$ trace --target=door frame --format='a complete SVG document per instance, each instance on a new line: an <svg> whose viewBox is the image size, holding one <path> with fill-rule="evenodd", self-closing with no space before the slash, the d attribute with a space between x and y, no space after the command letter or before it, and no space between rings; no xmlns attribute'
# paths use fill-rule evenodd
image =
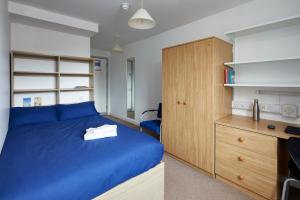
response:
<svg viewBox="0 0 300 200"><path fill-rule="evenodd" d="M126 77L126 118L132 119L133 118L129 118L127 115L128 110L127 109L128 98L127 97L127 82L128 76L127 78L128 68L128 61L132 62L133 64L133 72L132 70L133 77L133 81L134 79L133 83L131 82L132 85L134 89L134 94L132 94L131 98L134 99L134 101L133 105L131 105L134 109L133 108L134 112L135 112L136 109L134 108L136 107L135 104L136 103L135 100L136 92L135 91L136 87L135 89L135 81L136 83L135 78L136 80L135 75L136 70L135 68L136 66L135 61L135 57L130 57L126 59L126 75L125 73ZM134 113L134 116L133 120L135 120L135 115L136 113ZM132 104L132 102L130 103Z"/></svg>
<svg viewBox="0 0 300 200"><path fill-rule="evenodd" d="M110 72L109 65L109 57L97 56L90 56L93 58L98 59L102 59L106 60L106 101L105 112L103 112L100 114L107 115L109 112L109 104L108 106L109 102L109 70ZM94 77L94 81L95 79L97 77ZM95 73L95 69L94 67L94 71Z"/></svg>

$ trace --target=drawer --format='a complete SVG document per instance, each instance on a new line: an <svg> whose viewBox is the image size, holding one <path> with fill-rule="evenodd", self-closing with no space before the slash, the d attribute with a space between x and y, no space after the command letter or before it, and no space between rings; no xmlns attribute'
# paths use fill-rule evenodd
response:
<svg viewBox="0 0 300 200"><path fill-rule="evenodd" d="M219 166L224 166L227 168L233 167L236 168L243 168L256 174L260 176L266 177L271 179L277 182L277 159L272 158L246 150L236 146L227 144L217 141L216 144L216 172L218 172Z"/></svg>
<svg viewBox="0 0 300 200"><path fill-rule="evenodd" d="M277 185L275 180L255 173L243 167L239 167L230 163L231 164L224 164L217 161L216 162L216 174L242 187L246 189L262 196L268 199L276 199Z"/></svg>
<svg viewBox="0 0 300 200"><path fill-rule="evenodd" d="M277 138L260 134L258 133L248 131L235 128L227 127L228 126L217 125L216 128L216 141L219 142L232 145L263 155L268 156L266 157L277 159Z"/></svg>

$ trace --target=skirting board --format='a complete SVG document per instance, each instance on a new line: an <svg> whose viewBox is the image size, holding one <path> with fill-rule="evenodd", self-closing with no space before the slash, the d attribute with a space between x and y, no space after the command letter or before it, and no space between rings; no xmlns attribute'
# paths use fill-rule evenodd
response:
<svg viewBox="0 0 300 200"><path fill-rule="evenodd" d="M139 199L147 200L164 200L164 162L161 163L149 170L113 188L105 193L95 198L94 200L141 200Z"/></svg>

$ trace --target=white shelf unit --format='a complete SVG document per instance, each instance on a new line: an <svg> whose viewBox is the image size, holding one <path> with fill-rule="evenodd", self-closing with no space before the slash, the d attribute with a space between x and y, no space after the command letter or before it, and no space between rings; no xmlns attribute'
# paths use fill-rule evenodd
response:
<svg viewBox="0 0 300 200"><path fill-rule="evenodd" d="M288 57L286 58L277 58L273 59L259 60L243 61L231 62L227 62L223 64L226 66L230 67L234 68L232 67L237 67L243 65L247 65L263 63L270 62L283 62L287 61L300 60L300 57Z"/></svg>
<svg viewBox="0 0 300 200"><path fill-rule="evenodd" d="M69 98L71 98L74 93L85 92L88 100L94 100L94 58L73 57L69 56L49 55L28 52L16 51L11 51L11 106L20 106L20 100L24 97L39 96L43 94L36 95L39 93L46 94L45 99L52 104L64 103L61 96L73 92ZM64 87L62 84L62 78L69 78L67 81L71 78L75 85L81 86L82 81L79 81L80 78L84 78L87 85L83 87ZM74 71L75 65L78 66L78 64L85 67L85 72L80 72ZM66 72L62 70L62 63L67 61L68 65L64 67L70 70ZM53 82L52 86L49 87L41 86L47 82ZM45 70L47 62L51 63L52 69ZM50 94L54 99L48 100ZM16 62L19 58L23 61ZM33 66L35 69L31 70Z"/></svg>
<svg viewBox="0 0 300 200"><path fill-rule="evenodd" d="M236 30L227 32L225 34L231 38L233 39L236 37L244 36L245 35L254 34L260 32L276 29L283 27L292 26L300 24L300 15L296 15L298 16L293 16L286 18L278 20L275 20L270 22L257 25L253 26L251 26Z"/></svg>
<svg viewBox="0 0 300 200"><path fill-rule="evenodd" d="M224 86L231 87L250 87L267 88L300 88L300 83L238 83L234 84L224 84Z"/></svg>
<svg viewBox="0 0 300 200"><path fill-rule="evenodd" d="M300 78L295 77L295 74L300 73L300 54L294 54L289 51L286 53L277 53L280 51L275 51L275 57L272 51L256 51L263 47L261 44L270 44L275 50L282 49L290 49L291 46L298 46L300 39L294 37L295 32L287 32L292 30L299 32L300 22L300 15L298 15L268 22L228 32L224 33L234 41L235 49L235 61L224 63L225 66L236 69L236 84L223 84L227 87L246 87L269 88L300 88ZM290 36L289 40L284 40L280 41L273 39L279 36L279 31ZM294 52L300 52L298 51L293 48ZM253 55L248 55L250 51ZM254 46L251 42L255 42ZM282 73L282 80L280 74L280 73ZM289 76L289 75L291 75L291 81Z"/></svg>

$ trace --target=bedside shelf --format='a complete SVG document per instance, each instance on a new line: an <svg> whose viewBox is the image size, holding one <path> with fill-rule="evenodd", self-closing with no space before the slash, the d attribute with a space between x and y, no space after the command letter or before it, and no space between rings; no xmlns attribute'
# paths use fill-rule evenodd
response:
<svg viewBox="0 0 300 200"><path fill-rule="evenodd" d="M33 72L29 71L14 71L13 73L14 75L33 76L54 76L58 75L58 72L39 72L31 71Z"/></svg>
<svg viewBox="0 0 300 200"><path fill-rule="evenodd" d="M57 89L17 89L13 90L13 93L43 93L52 92L56 92L59 90Z"/></svg>
<svg viewBox="0 0 300 200"><path fill-rule="evenodd" d="M93 88L64 88L60 89L61 92L65 92L80 91L91 91L95 89Z"/></svg>
<svg viewBox="0 0 300 200"><path fill-rule="evenodd" d="M294 16L278 20L275 20L270 22L248 27L241 29L236 30L228 32L224 33L231 38L234 38L247 35L253 34L265 31L277 29L279 28L291 26L300 24L300 15L296 15L298 16Z"/></svg>
<svg viewBox="0 0 300 200"><path fill-rule="evenodd" d="M234 84L224 84L224 86L229 87L258 87L275 88L300 88L300 83L238 83Z"/></svg>
<svg viewBox="0 0 300 200"><path fill-rule="evenodd" d="M244 65L253 64L257 64L267 62L281 62L288 61L299 60L300 62L300 57L290 57L286 58L280 58L272 59L260 60L244 61L234 62L230 62L224 63L225 66L234 67L238 65Z"/></svg>
<svg viewBox="0 0 300 200"><path fill-rule="evenodd" d="M65 101L66 98L74 98L74 100L82 97L91 101L95 100L94 99L94 58L86 57L80 57L61 55L49 55L30 52L16 51L11 51L11 66L10 70L11 79L10 77L11 88L10 92L11 96L11 106L21 106L22 98L29 97L32 99L37 96L45 99L53 104L58 104ZM25 59L27 63L25 66L20 63ZM75 86L83 86L87 86L87 88L75 88ZM81 94L80 91L86 91L87 94ZM34 89L39 87L45 89ZM19 58L18 62L15 61ZM67 93L72 92L74 93Z"/></svg>
<svg viewBox="0 0 300 200"><path fill-rule="evenodd" d="M61 76L94 76L94 74L92 73L60 73Z"/></svg>
<svg viewBox="0 0 300 200"><path fill-rule="evenodd" d="M57 60L59 56L54 55L50 55L42 54L31 52L18 51L12 50L11 53L13 56L14 57L18 57L33 58L49 59Z"/></svg>
<svg viewBox="0 0 300 200"><path fill-rule="evenodd" d="M95 60L92 58L76 57L68 56L60 56L60 60L63 61L71 61L86 62L92 62Z"/></svg>

